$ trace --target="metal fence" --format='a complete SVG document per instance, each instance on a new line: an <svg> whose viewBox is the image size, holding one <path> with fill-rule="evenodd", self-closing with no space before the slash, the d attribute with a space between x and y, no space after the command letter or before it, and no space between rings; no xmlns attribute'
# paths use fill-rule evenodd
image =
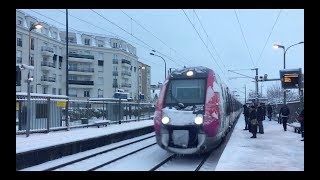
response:
<svg viewBox="0 0 320 180"><path fill-rule="evenodd" d="M30 133L55 131L60 130L66 130L72 128L95 126L113 124L119 124L132 121L151 119L154 112L154 107L149 103L142 103L138 104L133 102L129 102L114 100L72 100L65 96L51 95L43 95L31 93L31 106L30 110L31 114L30 125ZM27 97L26 93L17 93L16 98L16 134L22 134L26 133L27 123ZM66 122L65 113L66 115L66 104L68 104L68 116L69 123Z"/></svg>

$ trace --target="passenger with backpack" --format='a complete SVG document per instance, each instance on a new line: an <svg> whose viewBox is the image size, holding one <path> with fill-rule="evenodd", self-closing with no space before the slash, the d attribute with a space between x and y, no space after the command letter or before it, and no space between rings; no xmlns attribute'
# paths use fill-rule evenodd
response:
<svg viewBox="0 0 320 180"><path fill-rule="evenodd" d="M280 112L281 113L279 113L282 120L284 131L288 130L287 129L287 121L289 117L290 113L290 111L287 105L283 105L285 106L281 107Z"/></svg>

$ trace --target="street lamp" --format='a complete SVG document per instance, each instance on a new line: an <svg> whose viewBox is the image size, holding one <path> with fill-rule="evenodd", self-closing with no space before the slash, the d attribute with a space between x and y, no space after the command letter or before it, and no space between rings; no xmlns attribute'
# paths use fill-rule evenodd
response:
<svg viewBox="0 0 320 180"><path fill-rule="evenodd" d="M166 62L164 58L160 56L153 53L150 53L150 55L156 56L162 58L165 64L165 81L166 79ZM151 50L154 52L155 52L155 50Z"/></svg>
<svg viewBox="0 0 320 180"><path fill-rule="evenodd" d="M278 49L278 48L282 48L284 52L284 57L283 55L284 59L283 58L284 67L282 68L286 69L285 62L286 56L286 52L287 54L288 49L294 46L304 43L302 40L301 42L293 44L294 45L291 45L287 48L285 48L285 46L277 44L275 44L274 43L273 48ZM284 104L286 104L286 91L284 91Z"/></svg>
<svg viewBox="0 0 320 180"><path fill-rule="evenodd" d="M138 122L140 119L140 90L139 92L140 88L140 84L139 81L140 83L139 79L140 81L140 76L139 75L141 71L141 69L145 69L145 67L143 66L139 66L138 71L138 89L137 87L138 91L138 100L137 98L138 106ZM142 72L141 74L141 81L142 79Z"/></svg>
<svg viewBox="0 0 320 180"><path fill-rule="evenodd" d="M31 69L28 69L27 89L27 122L26 133L26 137L28 137L30 132L30 128L31 114L31 97L30 93L31 89L30 84L33 80L33 79L34 78L30 77L30 73ZM41 24L37 23L38 24L33 24L29 29L29 56L28 54L29 60L29 64L27 65L31 66L30 52L31 50L31 31L34 29L39 29L43 27Z"/></svg>

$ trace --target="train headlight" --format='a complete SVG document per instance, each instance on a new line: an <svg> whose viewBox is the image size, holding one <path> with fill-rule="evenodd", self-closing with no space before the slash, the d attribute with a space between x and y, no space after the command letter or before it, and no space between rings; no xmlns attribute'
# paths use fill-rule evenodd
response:
<svg viewBox="0 0 320 180"><path fill-rule="evenodd" d="M195 123L195 124L199 125L203 123L203 116L201 115L197 115L194 121Z"/></svg>
<svg viewBox="0 0 320 180"><path fill-rule="evenodd" d="M190 77L191 76L193 76L194 72L193 74L193 70L192 72L191 70L187 72L186 75Z"/></svg>
<svg viewBox="0 0 320 180"><path fill-rule="evenodd" d="M165 116L162 118L162 123L164 124L168 124L169 122L169 117Z"/></svg>

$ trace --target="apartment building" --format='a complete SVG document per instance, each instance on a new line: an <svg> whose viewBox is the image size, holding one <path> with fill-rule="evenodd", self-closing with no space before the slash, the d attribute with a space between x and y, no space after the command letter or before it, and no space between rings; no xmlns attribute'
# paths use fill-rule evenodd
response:
<svg viewBox="0 0 320 180"><path fill-rule="evenodd" d="M126 92L128 92L130 97L134 99L138 98L138 68L139 64L135 47L121 39L109 36L83 32L76 32L68 31L68 93L70 98L77 99L87 99L90 97L112 97L115 91L122 89ZM34 70L32 73L34 79L31 83L31 92L36 93L66 95L66 32L31 16L17 9L16 14L16 65L25 64L34 66ZM23 82L28 77L28 72L23 70L21 73L21 85L16 87L16 91L27 92L27 83ZM146 83L141 84L141 89L147 89L150 85L150 66L144 65L149 67L149 74L142 75L142 77L149 77L149 80L145 80ZM28 30L32 25L39 22L44 26L40 29ZM29 47L29 37L31 42ZM30 59L28 58L30 50Z"/></svg>
<svg viewBox="0 0 320 180"><path fill-rule="evenodd" d="M151 67L148 65L138 61L139 73L138 71L139 79L139 92L144 95L144 100L141 102L150 102L151 98L151 76L150 78L151 71ZM142 68L143 67L145 68Z"/></svg>

